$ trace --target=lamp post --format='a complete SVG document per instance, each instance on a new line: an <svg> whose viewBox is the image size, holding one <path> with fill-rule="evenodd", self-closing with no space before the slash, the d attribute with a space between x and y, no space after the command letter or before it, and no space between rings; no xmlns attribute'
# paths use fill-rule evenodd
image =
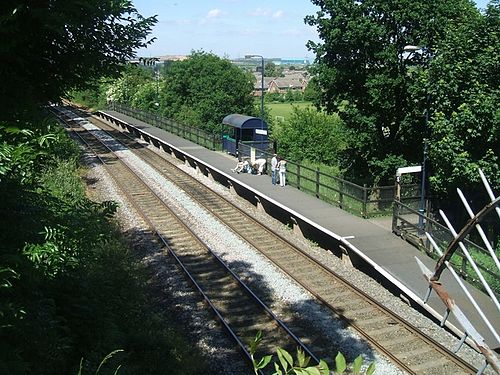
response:
<svg viewBox="0 0 500 375"><path fill-rule="evenodd" d="M423 150L423 156L421 172L421 194L419 206L419 223L418 221L419 234L423 234L425 232L424 227L425 203L426 179L426 168L428 152L428 142L427 138L428 128L429 115L430 99L430 93L427 87L425 118L424 127ZM413 53L420 51L423 51L423 47L420 47L412 45L406 45L402 50L406 52ZM432 57L429 53L429 63Z"/></svg>
<svg viewBox="0 0 500 375"><path fill-rule="evenodd" d="M264 119L264 57L261 55L251 54L245 55L246 60L247 59L249 58L253 58L257 57L261 59L261 102L260 109L261 125L261 129L263 132L264 125L263 127ZM262 133L261 135L261 140L262 138Z"/></svg>
<svg viewBox="0 0 500 375"><path fill-rule="evenodd" d="M155 62L153 70L154 74L156 90L156 96L155 98L156 100L154 104L156 112L159 108L159 87L160 73L158 65Z"/></svg>

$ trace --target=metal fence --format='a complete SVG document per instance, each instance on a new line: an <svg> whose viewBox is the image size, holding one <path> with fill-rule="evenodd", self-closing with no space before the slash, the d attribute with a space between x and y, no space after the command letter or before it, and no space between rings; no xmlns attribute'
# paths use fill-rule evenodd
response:
<svg viewBox="0 0 500 375"><path fill-rule="evenodd" d="M376 216L391 215L393 210L392 205L394 197L394 186L387 186L373 187L361 186L332 175L321 172L318 168L314 169L299 163L288 161L286 174L287 184L297 188L329 203L336 205L340 208L361 217L367 218ZM248 145L241 143L238 145L239 155L244 158L251 158L251 152L255 152L255 158L265 158L269 166L273 154L260 150L254 150ZM267 174L272 173L268 167Z"/></svg>
<svg viewBox="0 0 500 375"><path fill-rule="evenodd" d="M430 243L424 233L429 233L440 247L446 249L454 238L450 230L431 217L423 215L418 211L418 208L414 208L397 200L393 200L393 220L392 231L413 244L425 252L434 259L440 258L434 251ZM494 264L488 262L490 257L488 250L466 238L463 242L469 252L475 254L474 258L478 267L486 278L493 281L490 285L497 295L500 293L499 275L495 270ZM461 277L481 288L481 283L476 277L469 262L466 257L459 248L450 261L458 271ZM423 218L424 228L419 227L419 217ZM425 212L430 212L427 208Z"/></svg>
<svg viewBox="0 0 500 375"><path fill-rule="evenodd" d="M453 240L453 236L449 229L442 225L431 217L423 215L419 210L420 195L419 186L415 184L409 184L401 185L401 200L394 199L394 186L367 187L359 185L309 167L299 163L288 161L286 175L288 184L351 213L366 218L378 216L392 216L392 231L412 243L432 257L437 258L437 254L433 253L432 247L423 232L429 232L439 245L445 246ZM222 151L222 140L220 134L207 132L198 128L184 125L155 114L112 102L110 109L123 113L163 129L212 150ZM469 251L479 255L477 262L478 266L488 279L493 280L491 284L493 290L498 296L500 289L499 275L490 264L481 262L481 254L488 255L487 250L471 241L466 239L464 243ZM458 269L461 276L481 288L480 283L474 277L469 262L460 249L450 261ZM267 151L254 147L250 144L240 142L238 146L238 155L244 159L259 158L266 158L267 166L271 165L272 152ZM419 227L419 217L423 217L424 228ZM426 207L425 213L431 212L430 207ZM270 168L267 168L266 174L271 174Z"/></svg>
<svg viewBox="0 0 500 375"><path fill-rule="evenodd" d="M219 151L222 149L221 138L219 134L203 130L196 127L185 125L163 117L157 114L137 109L121 104L112 102L109 107L111 109L125 114L138 119L186 139L209 149Z"/></svg>
<svg viewBox="0 0 500 375"><path fill-rule="evenodd" d="M375 187L361 186L335 176L322 172L318 168L314 169L300 163L288 161L287 166L287 183L301 190L351 213L366 218L391 215L393 211L394 186L383 186ZM111 103L110 109L120 112L158 127L212 150L222 151L222 140L220 134L207 132L198 128L181 124L153 113L137 109L118 103ZM273 153L254 147L250 144L240 142L238 146L238 156L249 159L253 151L255 158L266 158L268 167ZM269 167L266 172L270 174Z"/></svg>

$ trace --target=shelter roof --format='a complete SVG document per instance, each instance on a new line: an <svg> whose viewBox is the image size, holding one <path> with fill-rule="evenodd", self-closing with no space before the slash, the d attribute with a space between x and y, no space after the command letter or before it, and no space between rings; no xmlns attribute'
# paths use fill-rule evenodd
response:
<svg viewBox="0 0 500 375"><path fill-rule="evenodd" d="M223 124L238 128L245 129L256 129L254 128L261 129L259 128L267 129L267 124L264 120L263 125L260 118L239 114L231 114L224 117L222 122Z"/></svg>

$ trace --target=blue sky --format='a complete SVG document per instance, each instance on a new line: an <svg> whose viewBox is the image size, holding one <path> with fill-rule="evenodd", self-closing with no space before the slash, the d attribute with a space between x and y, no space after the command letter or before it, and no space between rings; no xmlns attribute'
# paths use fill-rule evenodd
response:
<svg viewBox="0 0 500 375"><path fill-rule="evenodd" d="M141 56L180 55L187 55L193 50L202 50L231 58L238 58L248 54L257 54L269 57L315 58L313 54L304 46L308 40L318 40L314 29L304 24L303 20L306 15L314 14L319 9L308 0L149 0L133 0L134 5L143 16L158 15L158 23L151 34L157 38L152 46L137 52ZM481 8L485 7L489 0L478 0L474 2Z"/></svg>

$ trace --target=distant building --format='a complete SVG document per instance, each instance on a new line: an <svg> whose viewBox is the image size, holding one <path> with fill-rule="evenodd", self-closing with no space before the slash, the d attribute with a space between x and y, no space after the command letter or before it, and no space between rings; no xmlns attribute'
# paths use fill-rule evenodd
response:
<svg viewBox="0 0 500 375"><path fill-rule="evenodd" d="M159 60L160 62L171 61L181 61L185 60L189 58L189 56L185 55L166 55L162 56L159 56Z"/></svg>
<svg viewBox="0 0 500 375"><path fill-rule="evenodd" d="M303 67L307 66L311 64L311 60L307 57L303 58L288 58L268 57L264 57L264 63L272 62L276 65L287 66ZM252 59L238 58L231 60L236 65L245 67L250 66L261 66L261 59Z"/></svg>
<svg viewBox="0 0 500 375"><path fill-rule="evenodd" d="M305 71L295 70L284 70L285 77L264 77L264 91L270 93L278 93L283 94L290 90L295 90L303 92L307 86L309 81L309 76ZM254 84L254 96L260 96L262 91L261 86L261 76L260 72L254 72L255 81Z"/></svg>
<svg viewBox="0 0 500 375"><path fill-rule="evenodd" d="M156 66L160 64L165 64L165 62L178 61L182 61L188 59L189 56L183 55L163 55L165 56L149 57L137 57L128 61L130 64L139 65L152 65Z"/></svg>
<svg viewBox="0 0 500 375"><path fill-rule="evenodd" d="M268 60L272 61L275 65L290 66L300 66L298 67L310 65L310 61L307 57L299 59L300 58L273 58Z"/></svg>

